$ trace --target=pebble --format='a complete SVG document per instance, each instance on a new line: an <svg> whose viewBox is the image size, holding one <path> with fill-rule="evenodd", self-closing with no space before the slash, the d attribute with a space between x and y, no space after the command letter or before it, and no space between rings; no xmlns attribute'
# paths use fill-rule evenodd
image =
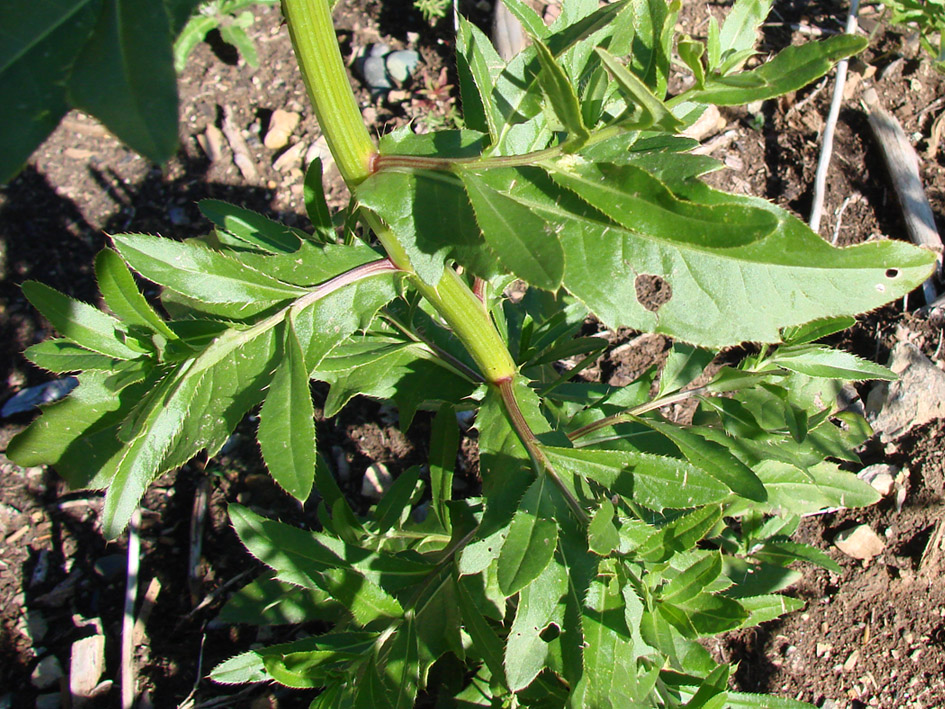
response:
<svg viewBox="0 0 945 709"><path fill-rule="evenodd" d="M42 612L36 609L26 609L26 631L34 647L40 644L43 640L48 632L48 623Z"/></svg>
<svg viewBox="0 0 945 709"><path fill-rule="evenodd" d="M885 550L885 542L867 525L863 524L838 533L834 540L834 544L841 552L853 558L863 560L870 560Z"/></svg>
<svg viewBox="0 0 945 709"><path fill-rule="evenodd" d="M57 693L50 693L37 696L35 702L35 709L59 709L62 705L62 701L60 693L56 692Z"/></svg>
<svg viewBox="0 0 945 709"><path fill-rule="evenodd" d="M58 659L53 655L49 655L41 660L34 669L31 675L31 684L38 689L47 689L57 684L64 675L62 667Z"/></svg>
<svg viewBox="0 0 945 709"><path fill-rule="evenodd" d="M365 472L362 484L361 494L369 499L378 500L387 492L393 483L394 479L382 463L372 463Z"/></svg>
<svg viewBox="0 0 945 709"><path fill-rule="evenodd" d="M0 412L0 417L5 418L30 411L42 404L50 403L63 398L71 392L78 384L78 378L70 376L23 389L5 402Z"/></svg>
<svg viewBox="0 0 945 709"><path fill-rule="evenodd" d="M420 60L420 55L416 52L412 50L398 50L388 54L385 59L386 68L389 76L399 83L405 82L416 68Z"/></svg>
<svg viewBox="0 0 945 709"><path fill-rule="evenodd" d="M70 674L70 692L75 697L90 697L94 695L105 668L105 636L100 634L94 634L80 639L73 643L71 649Z"/></svg>
<svg viewBox="0 0 945 709"><path fill-rule="evenodd" d="M843 664L843 670L846 672L851 672L854 668L859 658L859 650L854 650L848 657Z"/></svg>
<svg viewBox="0 0 945 709"><path fill-rule="evenodd" d="M93 567L95 572L107 580L111 580L117 577L125 571L127 564L126 556L122 554L112 554L101 557L95 561Z"/></svg>
<svg viewBox="0 0 945 709"><path fill-rule="evenodd" d="M290 137L300 122L300 117L299 113L277 109L273 113L270 119L269 128L264 139L264 145L271 150L279 150L287 145Z"/></svg>
<svg viewBox="0 0 945 709"><path fill-rule="evenodd" d="M306 146L305 142L298 142L283 152L273 163L273 168L278 171L283 172L299 167L302 163L303 155L306 151Z"/></svg>
<svg viewBox="0 0 945 709"><path fill-rule="evenodd" d="M890 496L895 489L896 474L900 471L898 467L886 464L874 464L863 469L856 475L861 479L870 484L878 493L884 497Z"/></svg>

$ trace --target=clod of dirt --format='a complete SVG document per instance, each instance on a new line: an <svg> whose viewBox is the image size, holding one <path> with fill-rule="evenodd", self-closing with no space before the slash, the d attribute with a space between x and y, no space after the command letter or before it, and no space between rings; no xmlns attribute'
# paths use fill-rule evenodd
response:
<svg viewBox="0 0 945 709"><path fill-rule="evenodd" d="M649 274L637 275L634 285L637 300L647 311L656 312L667 302L672 298L672 290L668 282L660 276Z"/></svg>
<svg viewBox="0 0 945 709"><path fill-rule="evenodd" d="M853 558L863 560L870 560L884 551L885 543L872 529L869 525L864 524L839 532L834 540L834 544L841 552Z"/></svg>
<svg viewBox="0 0 945 709"><path fill-rule="evenodd" d="M894 382L877 384L870 393L867 402L867 416L874 430L881 435L881 440L885 443L898 439L913 428L937 419L945 418L945 374L913 344L906 342L899 342L894 349L888 366L901 378Z"/></svg>
<svg viewBox="0 0 945 709"><path fill-rule="evenodd" d="M300 114L296 112L291 112L281 109L277 109L272 114L270 121L269 128L264 139L264 145L271 150L278 150L285 147L288 143L290 137L299 124L300 120Z"/></svg>
<svg viewBox="0 0 945 709"><path fill-rule="evenodd" d="M365 472L362 484L361 494L366 497L373 500L379 500L389 489L393 483L394 479L382 463L372 463Z"/></svg>

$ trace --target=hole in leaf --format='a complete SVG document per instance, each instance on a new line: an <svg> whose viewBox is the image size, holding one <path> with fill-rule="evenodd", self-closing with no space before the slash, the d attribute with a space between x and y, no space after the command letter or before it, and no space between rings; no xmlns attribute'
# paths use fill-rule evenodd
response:
<svg viewBox="0 0 945 709"><path fill-rule="evenodd" d="M555 624L551 624L543 630L542 630L539 636L544 642L550 642L556 639L560 634L560 628Z"/></svg>
<svg viewBox="0 0 945 709"><path fill-rule="evenodd" d="M637 300L645 309L651 312L656 312L667 302L672 298L672 290L668 282L660 276L648 274L643 274L636 277L634 285Z"/></svg>
<svg viewBox="0 0 945 709"><path fill-rule="evenodd" d="M892 279L898 277L899 273L899 269L895 268L890 268L885 271L885 277Z"/></svg>

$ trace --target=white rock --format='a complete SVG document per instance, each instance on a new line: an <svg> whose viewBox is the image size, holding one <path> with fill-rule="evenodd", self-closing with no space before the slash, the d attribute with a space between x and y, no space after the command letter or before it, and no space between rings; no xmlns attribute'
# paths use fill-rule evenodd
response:
<svg viewBox="0 0 945 709"><path fill-rule="evenodd" d="M291 112L281 109L277 109L273 113L270 119L269 128L264 139L264 145L271 150L277 150L285 147L288 143L290 137L300 122L300 115L296 112Z"/></svg>
<svg viewBox="0 0 945 709"><path fill-rule="evenodd" d="M74 697L93 697L105 667L105 639L103 635L96 634L78 640L72 644L71 651L70 674L70 691Z"/></svg>
<svg viewBox="0 0 945 709"><path fill-rule="evenodd" d="M886 464L874 464L863 469L857 474L859 478L870 484L882 497L887 497L892 494L896 487L896 477L899 471L898 467Z"/></svg>
<svg viewBox="0 0 945 709"><path fill-rule="evenodd" d="M378 500L387 492L393 483L394 479L382 463L372 463L365 472L362 484L361 494L369 499Z"/></svg>
<svg viewBox="0 0 945 709"><path fill-rule="evenodd" d="M58 684L59 681L64 675L63 669L57 658L53 655L49 655L39 662L34 669L31 675L31 684L38 689L48 689Z"/></svg>
<svg viewBox="0 0 945 709"><path fill-rule="evenodd" d="M306 150L306 144L303 142L298 142L289 148L278 157L273 163L273 168L281 172L288 171L301 165L303 156Z"/></svg>
<svg viewBox="0 0 945 709"><path fill-rule="evenodd" d="M834 544L841 552L855 559L868 560L883 552L886 543L865 523L839 533L834 540Z"/></svg>

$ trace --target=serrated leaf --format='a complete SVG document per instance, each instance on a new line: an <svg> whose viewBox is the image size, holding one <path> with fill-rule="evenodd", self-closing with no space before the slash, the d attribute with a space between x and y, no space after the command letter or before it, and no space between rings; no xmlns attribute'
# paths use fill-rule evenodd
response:
<svg viewBox="0 0 945 709"><path fill-rule="evenodd" d="M421 677L420 672L416 626L416 621L412 613L407 612L400 628L396 631L387 651L387 656L381 671L384 682L390 687L394 699L387 705L393 709L413 709Z"/></svg>
<svg viewBox="0 0 945 709"><path fill-rule="evenodd" d="M673 115L667 106L651 91L649 86L635 74L622 65L617 59L604 49L597 47L595 51L606 68L623 91L639 110L620 122L630 128L642 129L657 128L673 133L682 128L682 122Z"/></svg>
<svg viewBox="0 0 945 709"><path fill-rule="evenodd" d="M409 510L409 505L416 489L420 474L420 466L412 466L400 474L378 503L375 512L378 534L383 534L397 525Z"/></svg>
<svg viewBox="0 0 945 709"><path fill-rule="evenodd" d="M133 149L157 163L163 163L172 156L178 146L177 127L178 104L169 19L162 4L146 0L104 0L104 7L92 36L78 56L67 83L68 98L71 104L97 117L120 139Z"/></svg>
<svg viewBox="0 0 945 709"><path fill-rule="evenodd" d="M556 469L597 482L610 491L626 497L651 509L684 508L721 501L730 494L728 488L703 471L681 460L640 453L581 449L546 448L545 452Z"/></svg>
<svg viewBox="0 0 945 709"><path fill-rule="evenodd" d="M539 38L535 37L533 42L541 68L538 78L539 83L557 118L561 123L568 134L568 138L583 141L590 135L584 123L578 98L573 87L564 70L555 60L554 56Z"/></svg>
<svg viewBox="0 0 945 709"><path fill-rule="evenodd" d="M675 606L683 610L699 635L714 635L740 626L748 617L749 613L738 601L724 596L706 593L701 593Z"/></svg>
<svg viewBox="0 0 945 709"><path fill-rule="evenodd" d="M186 67L187 60L190 54L197 45L204 40L207 34L218 26L218 18L202 14L194 14L178 35L173 45L174 67L178 74L182 73Z"/></svg>
<svg viewBox="0 0 945 709"><path fill-rule="evenodd" d="M24 355L27 359L38 367L57 374L89 370L108 370L113 368L117 362L114 358L80 347L69 340L57 338L45 341L31 346L25 350Z"/></svg>
<svg viewBox="0 0 945 709"><path fill-rule="evenodd" d="M814 346L781 347L768 362L783 368L812 377L838 379L847 381L878 380L894 381L898 376L886 367L874 363L847 352L831 348Z"/></svg>
<svg viewBox="0 0 945 709"><path fill-rule="evenodd" d="M252 652L258 655L269 677L286 686L297 688L321 687L330 677L370 651L376 637L373 633L343 632L303 638L292 642L261 648Z"/></svg>
<svg viewBox="0 0 945 709"><path fill-rule="evenodd" d="M803 600L775 594L762 596L740 597L739 602L750 614L743 624L743 627L752 627L778 618L786 614L802 609L805 605Z"/></svg>
<svg viewBox="0 0 945 709"><path fill-rule="evenodd" d="M702 62L702 57L705 51L705 45L701 42L686 36L681 38L677 42L677 51L681 59L692 72L695 80L695 85L701 88L705 83L705 68Z"/></svg>
<svg viewBox="0 0 945 709"><path fill-rule="evenodd" d="M685 514L662 527L635 550L635 554L648 561L658 563L668 560L678 553L690 550L711 531L722 517L722 508L717 505L708 505Z"/></svg>
<svg viewBox="0 0 945 709"><path fill-rule="evenodd" d="M728 692L727 703L733 709L813 709L814 705L796 700L792 699L766 695L732 692Z"/></svg>
<svg viewBox="0 0 945 709"><path fill-rule="evenodd" d="M549 650L547 642L540 635L552 623L560 628L563 622L563 607L558 603L568 588L566 571L557 562L548 565L536 581L521 591L515 618L510 629L505 650L504 665L509 687L514 693L529 685L544 667Z"/></svg>
<svg viewBox="0 0 945 709"><path fill-rule="evenodd" d="M133 359L142 355L140 350L130 348L124 341L124 328L119 321L94 307L65 295L56 290L36 281L26 281L21 288L28 299L62 336L80 346L107 356L123 360Z"/></svg>
<svg viewBox="0 0 945 709"><path fill-rule="evenodd" d="M520 22L526 33L533 37L541 39L549 35L549 29L537 12L529 5L521 0L502 0L503 3L513 16Z"/></svg>
<svg viewBox="0 0 945 709"><path fill-rule="evenodd" d="M816 320L812 322L784 329L782 333L782 340L787 345L799 345L811 343L822 338L852 327L856 324L856 318L845 316L846 317L831 318Z"/></svg>
<svg viewBox="0 0 945 709"><path fill-rule="evenodd" d="M177 335L173 332L145 299L139 290L132 274L116 252L109 249L104 249L96 256L95 265L96 278L105 303L109 309L125 323L140 326L158 333L170 340L177 339Z"/></svg>
<svg viewBox="0 0 945 709"><path fill-rule="evenodd" d="M515 514L498 558L497 572L500 590L507 596L511 596L534 581L551 561L557 545L558 527L554 519L554 503L551 490L552 484L547 475L541 475L527 490L519 508Z"/></svg>
<svg viewBox="0 0 945 709"><path fill-rule="evenodd" d="M722 558L720 553L715 553L707 556L697 561L679 574L662 588L661 598L666 601L676 603L683 603L696 596L721 575L722 571Z"/></svg>
<svg viewBox="0 0 945 709"><path fill-rule="evenodd" d="M498 112L492 100L492 89L505 64L491 43L481 30L460 14L457 14L458 23L456 36L457 68L459 74L464 116L469 127L484 130L488 130L493 142L498 138Z"/></svg>
<svg viewBox="0 0 945 709"><path fill-rule="evenodd" d="M681 389L701 374L714 357L714 352L679 342L674 342L660 376L659 388L657 396L661 396Z"/></svg>
<svg viewBox="0 0 945 709"><path fill-rule="evenodd" d="M691 463L726 485L738 495L760 502L767 500L767 493L762 483L755 473L722 445L698 435L698 429L689 429L652 418L641 418L640 421L662 434L674 443Z"/></svg>
<svg viewBox="0 0 945 709"><path fill-rule="evenodd" d="M605 498L591 520L587 530L589 547L591 551L602 556L608 556L618 545L620 541L619 534L613 523L615 510L611 501Z"/></svg>
<svg viewBox="0 0 945 709"><path fill-rule="evenodd" d="M832 507L861 507L875 504L881 496L868 484L847 471L842 471L834 464L821 464L802 471L792 465L772 460L768 460L754 468L769 492L768 503L772 509L781 509L798 515L802 515Z"/></svg>
<svg viewBox="0 0 945 709"><path fill-rule="evenodd" d="M271 680L260 655L253 651L247 651L218 664L210 673L210 678L214 681L221 684L241 684L262 682Z"/></svg>
<svg viewBox="0 0 945 709"><path fill-rule="evenodd" d="M509 197L506 192L508 180L507 176L491 170L479 174L468 171L462 173L463 183L476 215L476 219L485 240L507 269L530 284L551 291L557 290L564 274L565 254L557 235L540 216L535 216L528 207Z"/></svg>
<svg viewBox="0 0 945 709"><path fill-rule="evenodd" d="M149 235L116 235L111 238L125 262L144 277L183 295L204 303L237 304L246 316L259 312L274 303L296 298L307 292L303 289L283 283L261 272L245 267L237 261L196 241L179 242Z"/></svg>
<svg viewBox="0 0 945 709"><path fill-rule="evenodd" d="M799 89L827 73L838 60L857 54L868 45L867 38L848 34L841 34L821 41L810 42L786 48L760 67L728 77L708 78L705 88L686 92L685 96L688 100L719 105L739 105L753 101L771 98Z"/></svg>
<svg viewBox="0 0 945 709"><path fill-rule="evenodd" d="M841 567L823 551L810 545L796 542L779 542L767 541L758 549L752 551L751 556L761 561L784 566L796 561L807 561L822 567L836 574L842 573Z"/></svg>
<svg viewBox="0 0 945 709"><path fill-rule="evenodd" d="M481 656L495 679L505 685L505 670L503 664L503 648L501 640L476 606L463 584L458 584L458 598L463 620L463 626L472 639L476 650Z"/></svg>
<svg viewBox="0 0 945 709"><path fill-rule="evenodd" d="M351 612L356 622L362 626L381 618L398 618L404 613L400 603L377 585L350 567L334 553L322 545L316 544L313 535L293 527L263 518L236 504L229 507L230 518L242 542L255 557L278 572L278 579L308 588L320 588L328 593Z"/></svg>
<svg viewBox="0 0 945 709"><path fill-rule="evenodd" d="M309 382L308 370L305 365L304 356L290 317L286 320L282 358L269 386L269 390L260 412L257 436L264 460L272 477L283 489L302 503L309 498L314 481L316 461L316 448L314 410Z"/></svg>
<svg viewBox="0 0 945 709"><path fill-rule="evenodd" d="M256 212L223 201L211 199L204 199L196 203L201 213L217 226L235 237L241 242L273 254L286 254L296 252L301 245L301 240L296 231L281 223L267 218Z"/></svg>

